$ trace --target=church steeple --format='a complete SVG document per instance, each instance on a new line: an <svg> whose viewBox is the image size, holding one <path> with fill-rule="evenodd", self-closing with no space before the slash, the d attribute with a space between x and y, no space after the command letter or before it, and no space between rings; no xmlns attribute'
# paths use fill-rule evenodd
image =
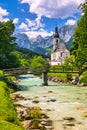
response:
<svg viewBox="0 0 87 130"><path fill-rule="evenodd" d="M54 38L59 38L58 27L56 25L55 30Z"/></svg>
<svg viewBox="0 0 87 130"><path fill-rule="evenodd" d="M54 37L53 48L53 52L56 51L56 50L58 47L59 35L58 31L58 27L56 25L55 30Z"/></svg>

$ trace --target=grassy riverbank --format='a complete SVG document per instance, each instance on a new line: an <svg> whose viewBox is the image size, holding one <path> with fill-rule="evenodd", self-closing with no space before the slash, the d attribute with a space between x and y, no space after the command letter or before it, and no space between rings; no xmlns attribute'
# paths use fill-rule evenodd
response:
<svg viewBox="0 0 87 130"><path fill-rule="evenodd" d="M48 76L57 77L57 78L59 81L67 82L67 78L69 77L69 78L75 77L77 75L77 73L48 73ZM67 77L67 76L69 76Z"/></svg>
<svg viewBox="0 0 87 130"><path fill-rule="evenodd" d="M14 105L10 97L10 91L6 83L2 80L0 80L0 130L24 130L21 124L20 123L18 118L17 115Z"/></svg>

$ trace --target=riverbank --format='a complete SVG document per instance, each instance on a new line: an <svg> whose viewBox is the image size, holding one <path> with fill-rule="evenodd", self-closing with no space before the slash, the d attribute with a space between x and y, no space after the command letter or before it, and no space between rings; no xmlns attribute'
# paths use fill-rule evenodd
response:
<svg viewBox="0 0 87 130"><path fill-rule="evenodd" d="M59 74L51 73L53 74L49 73L48 76L48 80L53 82L65 84L70 85L76 85L78 88L78 86L81 87L87 87L87 83L82 82L80 81L82 77L81 75L79 78L78 74L73 75L73 77L70 73L69 75L64 73L65 74L61 73L63 74Z"/></svg>
<svg viewBox="0 0 87 130"><path fill-rule="evenodd" d="M24 130L23 126L21 124L18 118L16 110L12 100L10 97L10 90L6 83L1 79L0 80L0 130Z"/></svg>
<svg viewBox="0 0 87 130"><path fill-rule="evenodd" d="M25 129L26 130L34 130L32 129L37 130L53 130L53 126L52 121L46 113L45 110L44 112L40 106L38 106L38 102L39 103L37 99L38 97L33 98L33 103L37 104L35 105L37 106L32 106L29 104L25 105L20 103L20 101L25 102L29 101L27 100L31 100L31 99L21 96L23 95L18 94L14 94L16 93L12 94L12 97L13 101L16 106L16 108L20 122L22 123Z"/></svg>
<svg viewBox="0 0 87 130"><path fill-rule="evenodd" d="M48 120L49 118L52 122L49 127L53 128L51 129L54 130L65 130L63 129L70 130L86 130L87 126L87 92L87 88L85 87L80 87L59 83L49 82L48 86L42 86L42 79L33 75L23 75L20 77L19 88L21 88L21 91L19 91L13 94L19 95L22 97L18 99L14 102L19 106L16 107L21 106L23 109L21 110L24 110L24 108L28 108L28 110L29 112L31 108L36 108L36 107L40 108L42 112L49 117ZM22 115L24 116L24 111L22 111ZM29 123L28 126L29 128ZM28 118L29 120L29 117ZM24 121L24 118L23 119Z"/></svg>

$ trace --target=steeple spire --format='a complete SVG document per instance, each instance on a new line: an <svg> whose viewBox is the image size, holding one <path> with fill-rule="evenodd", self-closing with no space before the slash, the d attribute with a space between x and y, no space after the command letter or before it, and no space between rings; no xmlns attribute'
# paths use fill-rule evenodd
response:
<svg viewBox="0 0 87 130"><path fill-rule="evenodd" d="M56 49L58 48L59 37L58 28L56 25L55 30L54 37L53 48L53 52L57 50Z"/></svg>
<svg viewBox="0 0 87 130"><path fill-rule="evenodd" d="M55 31L54 38L59 38L58 28L56 24Z"/></svg>

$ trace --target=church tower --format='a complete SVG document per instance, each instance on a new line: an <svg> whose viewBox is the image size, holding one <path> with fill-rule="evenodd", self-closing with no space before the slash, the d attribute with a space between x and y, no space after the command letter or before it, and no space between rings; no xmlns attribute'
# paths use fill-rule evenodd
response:
<svg viewBox="0 0 87 130"><path fill-rule="evenodd" d="M53 52L56 51L57 47L58 49L59 38L58 27L56 25L55 30L54 36L53 47Z"/></svg>
<svg viewBox="0 0 87 130"><path fill-rule="evenodd" d="M58 29L57 25L55 28L53 43L53 49L51 55L51 65L54 65L63 64L67 56L68 58L70 55L70 53L66 46L66 45L63 40L60 40Z"/></svg>

